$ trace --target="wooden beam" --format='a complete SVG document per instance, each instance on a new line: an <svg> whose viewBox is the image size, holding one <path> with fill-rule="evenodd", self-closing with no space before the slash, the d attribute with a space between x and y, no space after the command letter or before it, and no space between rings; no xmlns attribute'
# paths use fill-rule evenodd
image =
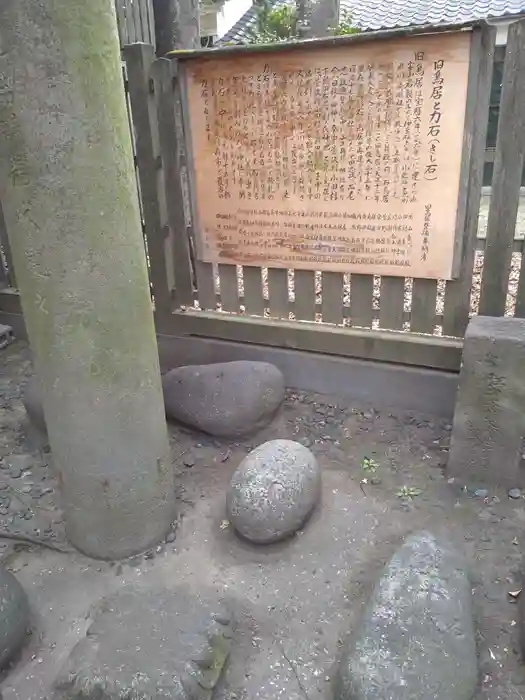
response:
<svg viewBox="0 0 525 700"><path fill-rule="evenodd" d="M169 318L159 319L157 332L169 335L196 336L308 351L348 357L452 371L459 371L463 340L434 336L426 336L401 332L346 328L313 323L259 318L225 314L188 311L176 312Z"/></svg>

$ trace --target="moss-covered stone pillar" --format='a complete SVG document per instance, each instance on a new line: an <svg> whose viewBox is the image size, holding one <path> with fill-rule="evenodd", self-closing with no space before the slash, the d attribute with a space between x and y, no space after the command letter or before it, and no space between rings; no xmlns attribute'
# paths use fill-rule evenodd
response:
<svg viewBox="0 0 525 700"><path fill-rule="evenodd" d="M3 0L0 6L0 189L27 329L42 390L43 402L53 459L60 480L68 538L79 550L93 557L108 559L124 557L148 548L164 536L174 515L173 471L170 463L156 342L122 80L120 54L113 0Z"/></svg>

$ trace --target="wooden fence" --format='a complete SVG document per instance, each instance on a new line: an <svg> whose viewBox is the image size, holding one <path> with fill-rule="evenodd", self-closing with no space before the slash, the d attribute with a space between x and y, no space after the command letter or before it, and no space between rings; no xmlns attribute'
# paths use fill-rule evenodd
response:
<svg viewBox="0 0 525 700"><path fill-rule="evenodd" d="M195 259L193 244L191 153L182 118L187 106L177 60L156 59L152 46L134 45L123 50L127 66L126 86L132 113L144 228L158 333L173 335L188 335L259 344L447 370L458 370L461 359L462 339L470 316L474 313L525 317L525 266L521 266L525 225L516 232L525 141L525 21L511 25L504 71L497 142L494 154L494 178L485 231L478 231L487 128L476 128L472 134L460 278L448 281L291 270L203 263ZM485 26L475 29L476 70L471 70L468 111L476 114L476 124L487 124L494 55L495 30ZM0 292L0 313L20 313L20 305L12 289Z"/></svg>
<svg viewBox="0 0 525 700"><path fill-rule="evenodd" d="M155 47L155 27L152 0L115 0L115 5L120 41L121 46L141 42L149 44Z"/></svg>

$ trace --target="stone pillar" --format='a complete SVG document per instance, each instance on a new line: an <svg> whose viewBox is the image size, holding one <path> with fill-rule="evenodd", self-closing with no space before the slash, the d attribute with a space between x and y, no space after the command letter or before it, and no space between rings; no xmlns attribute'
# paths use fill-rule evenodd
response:
<svg viewBox="0 0 525 700"><path fill-rule="evenodd" d="M153 0L153 5L155 20L156 50L158 56L163 57L169 52L176 49L194 49L201 48L200 41L200 19L199 0Z"/></svg>
<svg viewBox="0 0 525 700"><path fill-rule="evenodd" d="M174 476L170 462L156 342L122 81L120 53L113 0L19 0L0 4L0 194L7 223L26 324L40 383L53 460L59 476L68 537L78 549L90 556L107 559L126 557L150 547L164 536L174 516Z"/></svg>
<svg viewBox="0 0 525 700"><path fill-rule="evenodd" d="M465 338L448 465L448 473L463 484L493 484L512 488L524 484L519 472L522 442L525 432L525 320L507 317L500 318L476 316L469 323Z"/></svg>

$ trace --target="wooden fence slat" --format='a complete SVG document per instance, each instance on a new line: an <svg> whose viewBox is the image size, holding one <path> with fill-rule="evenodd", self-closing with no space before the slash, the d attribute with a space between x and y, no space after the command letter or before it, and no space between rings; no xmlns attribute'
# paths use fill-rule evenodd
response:
<svg viewBox="0 0 525 700"><path fill-rule="evenodd" d="M115 0L115 7L117 19L117 23L120 43L121 49L126 45L130 43L128 39L126 20L124 5L124 0Z"/></svg>
<svg viewBox="0 0 525 700"><path fill-rule="evenodd" d="M479 311L480 315L497 316L504 316L518 208L525 147L525 20L510 25L503 74L503 80L495 155L491 202L488 219L483 273L480 294Z"/></svg>
<svg viewBox="0 0 525 700"><path fill-rule="evenodd" d="M171 303L166 262L165 235L159 203L157 160L159 146L156 108L150 85L150 77L155 58L153 47L146 45L128 45L123 50L127 70L129 97L131 107L138 174L144 229L150 266L150 275L155 301L155 309L157 313L164 314L169 313Z"/></svg>
<svg viewBox="0 0 525 700"><path fill-rule="evenodd" d="M298 270L294 270L294 288L295 298L294 309L296 319L303 320L314 321L316 312L315 275L314 271Z"/></svg>
<svg viewBox="0 0 525 700"><path fill-rule="evenodd" d="M133 22L135 29L135 42L144 42L141 23L140 6L140 0L131 0L132 4L132 8Z"/></svg>
<svg viewBox="0 0 525 700"><path fill-rule="evenodd" d="M219 264L220 297L223 310L230 312L239 313L239 308L238 282L237 273L237 269L236 265Z"/></svg>
<svg viewBox="0 0 525 700"><path fill-rule="evenodd" d="M265 307L262 284L261 267L244 266L243 270L244 296L244 304L246 312L250 314L263 316Z"/></svg>
<svg viewBox="0 0 525 700"><path fill-rule="evenodd" d="M270 315L275 317L289 319L289 313L288 278L288 270L284 269L268 268L268 285L269 305Z"/></svg>
<svg viewBox="0 0 525 700"><path fill-rule="evenodd" d="M9 286L13 288L17 287L16 277L15 272L10 245L8 237L6 224L2 207L2 203L0 200L0 244L2 247L3 253L2 268L4 265L4 260L8 269L4 271Z"/></svg>
<svg viewBox="0 0 525 700"><path fill-rule="evenodd" d="M413 332L433 334L434 330L436 312L437 290L437 281L428 279L414 279L412 292L411 317L410 328Z"/></svg>
<svg viewBox="0 0 525 700"><path fill-rule="evenodd" d="M180 79L177 59L158 59L154 65L155 90L157 94L158 115L159 119L160 150L164 177L165 195L170 233L173 243L173 266L176 285L174 299L175 305L184 305L188 306L193 304L193 271L191 261L190 239L192 222L183 182L183 175L188 173L187 164L191 156L187 151L187 139L183 129Z"/></svg>
<svg viewBox="0 0 525 700"><path fill-rule="evenodd" d="M323 322L331 323L341 325L343 322L343 298L344 276L342 273L332 272L322 272L322 318Z"/></svg>
<svg viewBox="0 0 525 700"><path fill-rule="evenodd" d="M403 330L404 304L404 293L405 279L400 277L382 276L380 284L380 297L379 324L380 328L399 330Z"/></svg>
<svg viewBox="0 0 525 700"><path fill-rule="evenodd" d="M350 279L350 313L352 326L371 327L373 319L373 287L374 279L372 275L351 274Z"/></svg>
<svg viewBox="0 0 525 700"><path fill-rule="evenodd" d="M124 7L126 22L126 28L129 45L137 42L134 22L133 9L130 3L130 0L126 0Z"/></svg>
<svg viewBox="0 0 525 700"><path fill-rule="evenodd" d="M141 37L141 41L145 43L152 44L150 37L148 18L148 11L147 7L150 0L138 0L140 11Z"/></svg>
<svg viewBox="0 0 525 700"><path fill-rule="evenodd" d="M482 188L485 150L488 124L488 117L492 79L496 29L493 26L474 30L472 40L471 61L468 84L466 126L471 123L472 135L471 158L468 180L460 185L467 188L467 197L465 209L465 223L461 261L458 279L447 281L445 292L443 322L443 331L445 335L460 337L464 335L469 320L470 300Z"/></svg>
<svg viewBox="0 0 525 700"><path fill-rule="evenodd" d="M149 42L156 50L155 20L153 9L153 0L146 0L147 10L148 25L149 37Z"/></svg>
<svg viewBox="0 0 525 700"><path fill-rule="evenodd" d="M210 263L205 263L201 261L196 261L195 265L197 284L197 296L201 309L214 311L216 308L216 295L215 290L213 265Z"/></svg>

